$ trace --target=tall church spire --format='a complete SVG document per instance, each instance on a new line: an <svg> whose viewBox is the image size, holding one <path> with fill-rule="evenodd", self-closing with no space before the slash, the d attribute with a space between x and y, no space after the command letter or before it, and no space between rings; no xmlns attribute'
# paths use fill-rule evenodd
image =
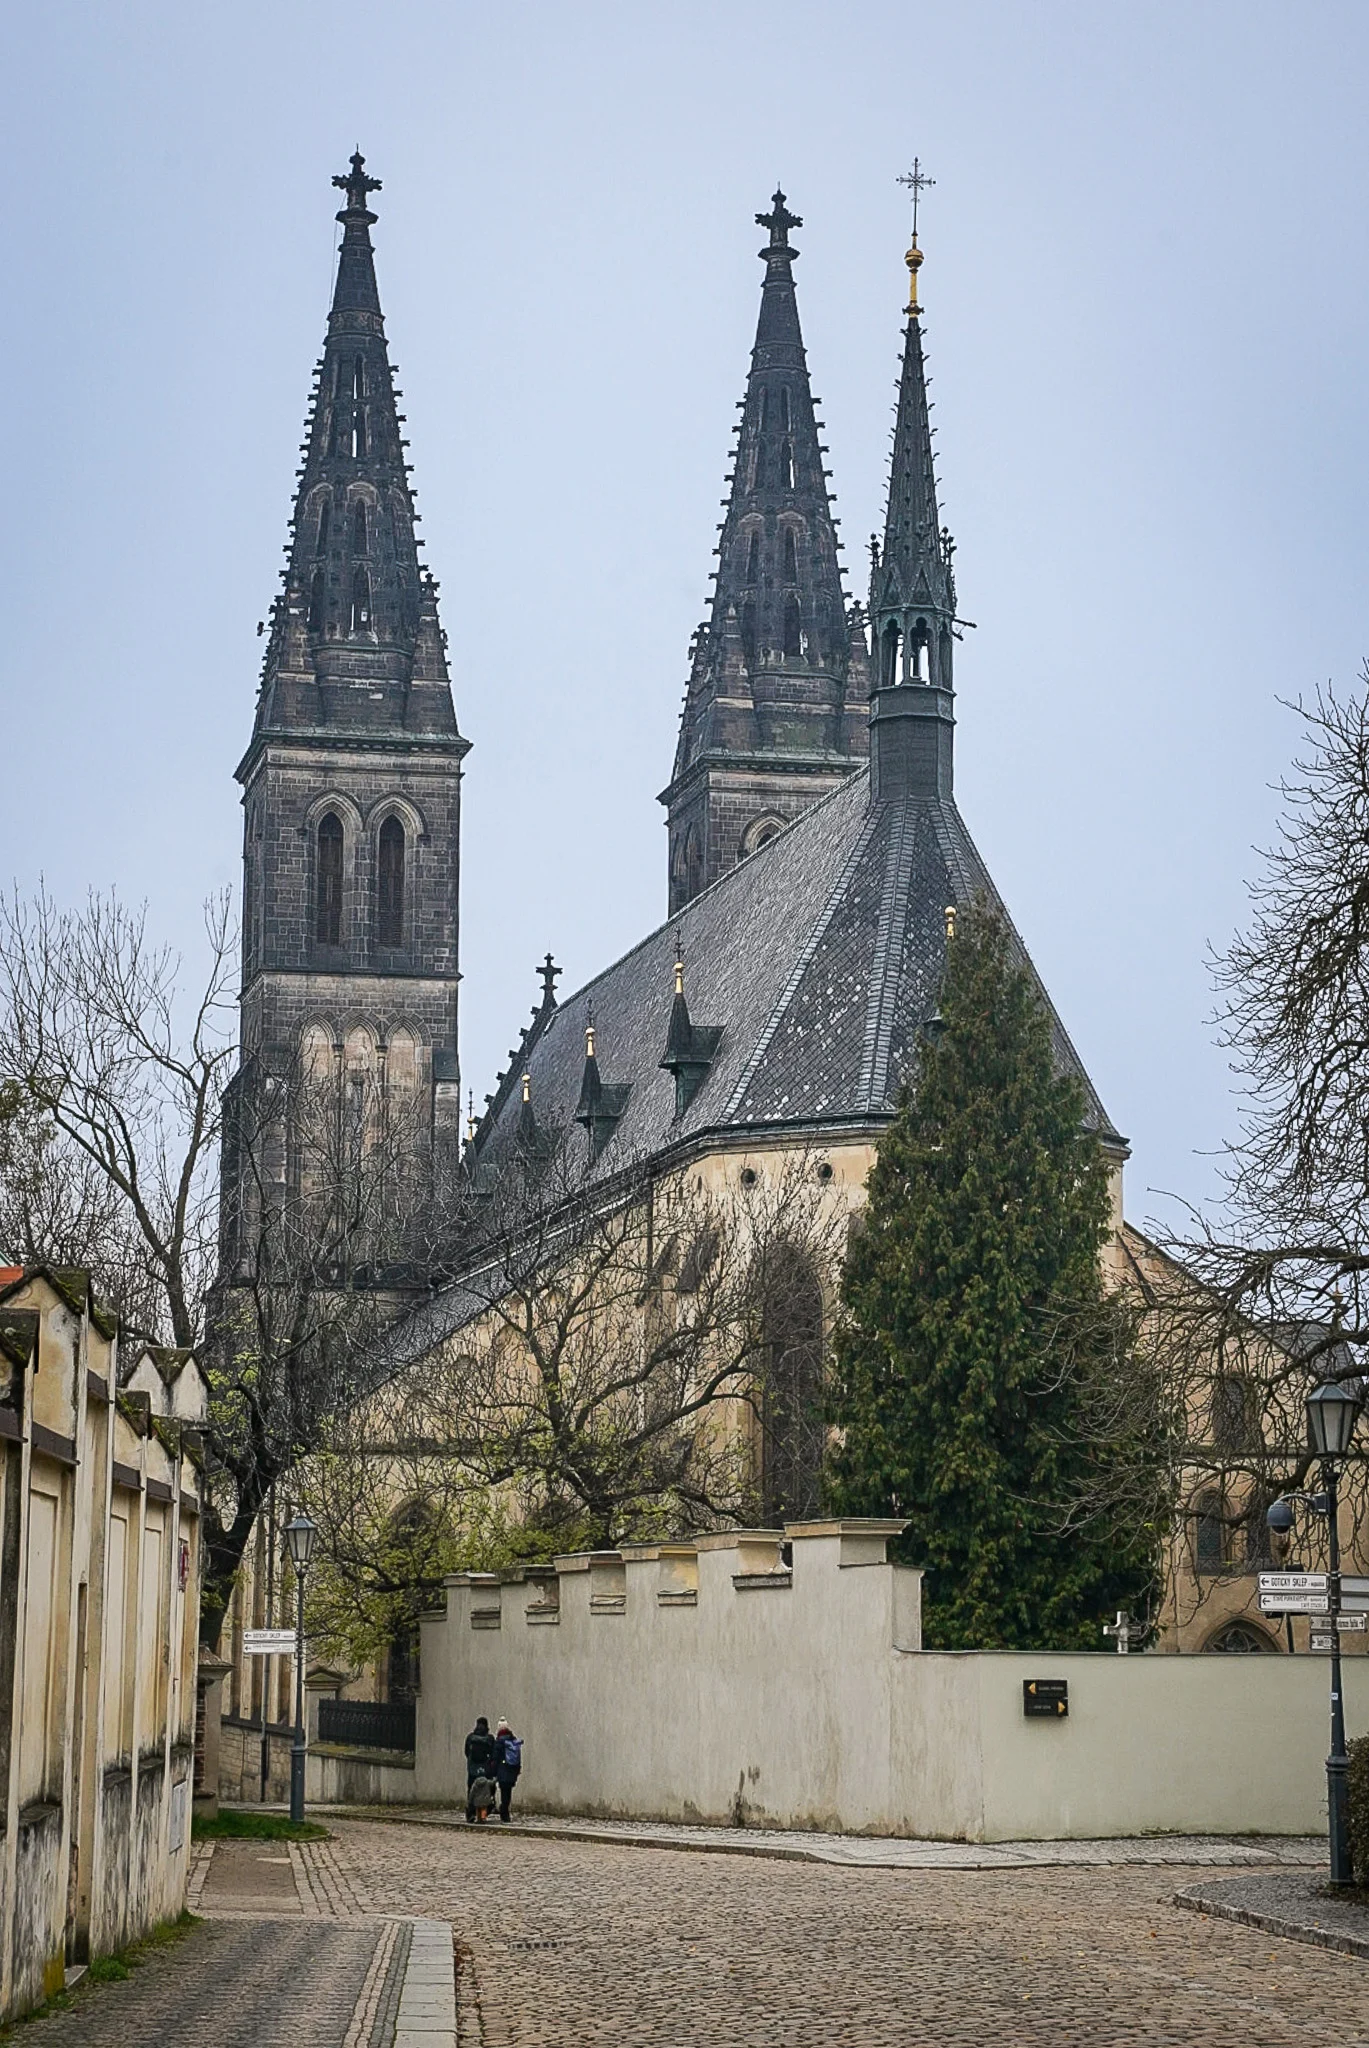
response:
<svg viewBox="0 0 1369 2048"><path fill-rule="evenodd" d="M343 231L325 344L312 391L281 593L273 608L254 738L273 731L367 730L455 736L457 731L436 604L437 585L420 561L403 425L385 338L370 233L377 219L367 201L380 187L357 151L348 173L332 180L347 198L337 217Z"/></svg>
<svg viewBox="0 0 1369 2048"><path fill-rule="evenodd" d="M872 710L872 789L874 796L901 794L952 795L953 649L957 622L952 540L940 523L929 419L917 278L924 259L917 237L916 212L920 190L931 182L915 163L913 174L901 181L912 186L914 211L912 242L905 259L910 281L884 535L871 541L870 621L874 687Z"/></svg>
<svg viewBox="0 0 1369 2048"><path fill-rule="evenodd" d="M769 237L759 254L766 267L751 367L739 422L710 617L696 633L672 782L661 798L669 810L671 911L681 906L847 775L867 750L865 645L843 591L836 532L797 307L789 232L803 225L777 189L768 212L755 216Z"/></svg>
<svg viewBox="0 0 1369 2048"><path fill-rule="evenodd" d="M343 194L340 250L323 354L316 369L280 594L275 601L251 741L236 774L243 788L244 844L241 1042L243 1065L286 1071L298 1060L314 1081L329 1075L345 1100L418 1125L415 1144L458 1136L459 840L463 739L457 728L432 577L420 562L403 428L376 283L370 199L380 188L358 151L334 184Z"/></svg>

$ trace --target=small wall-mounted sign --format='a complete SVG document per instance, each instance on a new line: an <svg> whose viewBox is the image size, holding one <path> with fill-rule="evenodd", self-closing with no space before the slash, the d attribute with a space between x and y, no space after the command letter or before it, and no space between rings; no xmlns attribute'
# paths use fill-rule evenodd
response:
<svg viewBox="0 0 1369 2048"><path fill-rule="evenodd" d="M1044 1717L1058 1719L1068 1717L1068 1681L1064 1679L1036 1679L1023 1681L1023 1710L1025 1718Z"/></svg>

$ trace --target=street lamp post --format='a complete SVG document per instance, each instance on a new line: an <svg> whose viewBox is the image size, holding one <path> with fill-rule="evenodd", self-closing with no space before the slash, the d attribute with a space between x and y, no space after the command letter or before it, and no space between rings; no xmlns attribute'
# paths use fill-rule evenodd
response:
<svg viewBox="0 0 1369 2048"><path fill-rule="evenodd" d="M1306 1402L1310 1446L1320 1459L1328 1527L1328 1618L1331 1629L1331 1684L1330 1751L1327 1762L1330 1881L1338 1887L1353 1884L1348 1824L1348 1779L1339 1628L1340 1600L1340 1558L1337 1506L1339 1463L1350 1449L1359 1407L1357 1397L1337 1383L1328 1381L1315 1389Z"/></svg>
<svg viewBox="0 0 1369 2048"><path fill-rule="evenodd" d="M294 1822L302 1821L304 1816L306 1745L304 1718L304 1614L305 1580L315 1545L317 1532L315 1523L304 1512L298 1512L285 1527L285 1534L296 1575L297 1600L295 1718L291 1759L290 1819Z"/></svg>

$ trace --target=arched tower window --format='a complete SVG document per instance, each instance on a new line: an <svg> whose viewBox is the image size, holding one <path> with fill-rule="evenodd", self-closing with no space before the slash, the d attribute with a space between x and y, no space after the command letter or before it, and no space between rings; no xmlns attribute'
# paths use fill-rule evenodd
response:
<svg viewBox="0 0 1369 2048"><path fill-rule="evenodd" d="M769 409L768 390L763 387L760 392L758 422L759 430L763 433L768 425Z"/></svg>
<svg viewBox="0 0 1369 2048"><path fill-rule="evenodd" d="M930 681L930 634L926 619L918 617L910 638L910 665L912 680L924 683Z"/></svg>
<svg viewBox="0 0 1369 2048"><path fill-rule="evenodd" d="M367 452L366 414L363 408L357 407L353 415L351 434L351 455L357 459L363 459Z"/></svg>
<svg viewBox="0 0 1369 2048"><path fill-rule="evenodd" d="M314 571L311 581L308 620L309 631L321 632L323 627L325 588L325 578L323 569L319 568Z"/></svg>
<svg viewBox="0 0 1369 2048"><path fill-rule="evenodd" d="M755 584L759 579L760 539L759 532L753 529L748 540L746 564L746 580L748 584Z"/></svg>
<svg viewBox="0 0 1369 2048"><path fill-rule="evenodd" d="M761 1482L763 1523L768 1526L813 1515L818 1510L824 1446L823 1385L823 1307L821 1290L811 1262L798 1248L780 1242L768 1252L761 1281L762 1353L761 1421L762 1433Z"/></svg>
<svg viewBox="0 0 1369 2048"><path fill-rule="evenodd" d="M753 488L760 489L766 487L767 479L766 449L763 442L758 442L755 452L753 475Z"/></svg>
<svg viewBox="0 0 1369 2048"><path fill-rule="evenodd" d="M403 941L405 842L404 828L398 818L391 816L381 825L378 842L377 895L377 943L383 947L398 947Z"/></svg>
<svg viewBox="0 0 1369 2048"><path fill-rule="evenodd" d="M320 505L315 548L315 556L322 556L326 551L329 537L331 514L331 500L326 494Z"/></svg>
<svg viewBox="0 0 1369 2048"><path fill-rule="evenodd" d="M368 631L371 626L371 605L370 582L368 571L362 566L358 566L353 574L350 623L350 632L355 633Z"/></svg>
<svg viewBox="0 0 1369 2048"><path fill-rule="evenodd" d="M782 488L792 488L794 479L793 470L792 447L787 439L781 444L779 481Z"/></svg>
<svg viewBox="0 0 1369 2048"><path fill-rule="evenodd" d="M337 815L330 811L322 819L317 829L315 895L316 899L315 935L317 943L337 947L341 940L343 877L343 827Z"/></svg>
<svg viewBox="0 0 1369 2048"><path fill-rule="evenodd" d="M780 423L784 432L788 434L791 424L790 397L789 388L785 387L781 389L780 402Z"/></svg>
<svg viewBox="0 0 1369 2048"><path fill-rule="evenodd" d="M900 681L900 629L896 622L890 621L883 633L881 647L881 687L888 688L898 685Z"/></svg>
<svg viewBox="0 0 1369 2048"><path fill-rule="evenodd" d="M795 584L798 579L796 544L794 530L786 525L784 530L783 551L783 579L786 583Z"/></svg>
<svg viewBox="0 0 1369 2048"><path fill-rule="evenodd" d="M784 612L783 652L786 657L799 657L802 652L802 624L800 607L797 598L791 596L786 600Z"/></svg>
<svg viewBox="0 0 1369 2048"><path fill-rule="evenodd" d="M757 642L756 619L756 608L753 600L747 599L742 606L740 622L744 654L748 668L754 669L756 662Z"/></svg>
<svg viewBox="0 0 1369 2048"><path fill-rule="evenodd" d="M352 519L352 543L353 553L358 556L365 556L368 552L368 532L366 507L363 501L358 501L354 504Z"/></svg>
<svg viewBox="0 0 1369 2048"><path fill-rule="evenodd" d="M364 358L357 356L354 361L353 369L352 388L354 398L360 400L364 398L366 394Z"/></svg>

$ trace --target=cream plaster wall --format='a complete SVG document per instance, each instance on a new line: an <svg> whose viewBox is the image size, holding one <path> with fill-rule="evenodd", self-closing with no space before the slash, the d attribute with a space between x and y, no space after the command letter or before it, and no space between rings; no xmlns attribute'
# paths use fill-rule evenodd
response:
<svg viewBox="0 0 1369 2048"><path fill-rule="evenodd" d="M778 1533L740 1532L683 1545L561 1558L553 1575L459 1575L448 1582L446 1613L424 1621L414 1794L424 1801L464 1799L463 1739L478 1713L507 1716L528 1742L519 1799L527 1809L981 1840L1040 1839L1160 1832L1316 1832L1324 1822L1328 1671L1326 1659L931 1652L919 1650L918 1575L883 1563L884 1538L897 1525L848 1522L791 1526L792 1573L781 1569ZM1071 1711L1061 1721L1025 1720L1021 1684L1028 1677L1066 1677ZM1358 1665L1346 1675L1350 1731L1369 1730L1369 1669Z"/></svg>

